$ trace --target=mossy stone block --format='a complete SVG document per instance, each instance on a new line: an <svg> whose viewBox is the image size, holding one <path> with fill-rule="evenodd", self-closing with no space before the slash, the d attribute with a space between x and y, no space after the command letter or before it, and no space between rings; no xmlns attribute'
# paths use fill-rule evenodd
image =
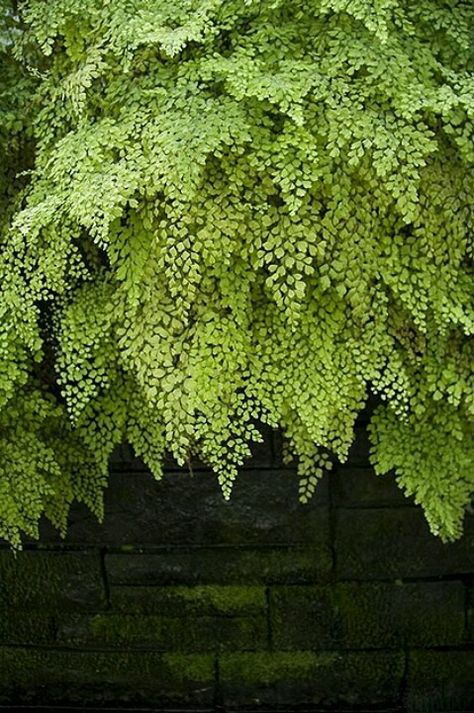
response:
<svg viewBox="0 0 474 713"><path fill-rule="evenodd" d="M390 583L365 583L351 582L322 586L302 586L272 587L270 591L270 603L273 643L279 649L363 648L370 647L380 649L399 648L407 644L422 646L437 646L462 643L464 638L464 613L465 591L461 582L450 582Z"/></svg>
<svg viewBox="0 0 474 713"><path fill-rule="evenodd" d="M220 683L224 706L235 708L264 706L292 710L301 706L339 709L344 707L371 706L389 706L399 703L400 687L403 673L404 659L402 654L381 652L375 657L371 652L325 652L294 651L290 652L238 653L219 656Z"/></svg>
<svg viewBox="0 0 474 713"><path fill-rule="evenodd" d="M474 711L474 650L443 650L441 651L416 651L410 652L408 662L408 683L405 703L409 712L438 713L442 711Z"/></svg>
<svg viewBox="0 0 474 713"><path fill-rule="evenodd" d="M208 706L212 703L215 692L215 667L213 657L205 655L191 655L179 653L161 655L153 652L75 651L55 649L40 650L1 647L0 652L0 703L4 705L20 704L75 705L80 706L126 704L135 706L174 707Z"/></svg>
<svg viewBox="0 0 474 713"><path fill-rule="evenodd" d="M157 651L185 651L189 652L231 650L258 650L266 647L268 638L266 617L257 615L244 617L188 617L184 615L180 617L170 617L118 614L107 613L92 616L72 615L58 618L57 625L58 642L70 646L132 648L145 648Z"/></svg>
<svg viewBox="0 0 474 713"><path fill-rule="evenodd" d="M263 613L266 609L266 601L265 588L260 586L216 585L176 586L157 587L149 586L118 586L111 587L110 596L112 610L130 613L157 614L171 616L178 616L191 615L196 616L211 615L223 615L230 616Z"/></svg>
<svg viewBox="0 0 474 713"><path fill-rule="evenodd" d="M110 585L144 585L148 586L214 584L241 584L244 580L246 585L324 581L330 576L333 563L328 541L313 546L299 547L290 546L233 548L229 547L199 548L165 548L157 553L143 552L108 554L105 559Z"/></svg>
<svg viewBox="0 0 474 713"><path fill-rule="evenodd" d="M338 509L335 531L336 572L338 579L389 579L470 573L474 570L474 516L466 516L464 537L454 543L445 544L437 537L431 534L421 509L416 507L390 508Z"/></svg>
<svg viewBox="0 0 474 713"><path fill-rule="evenodd" d="M0 610L0 644L35 644L42 645L50 643L54 643L55 633L53 618L51 615L36 613L38 612L11 610Z"/></svg>
<svg viewBox="0 0 474 713"><path fill-rule="evenodd" d="M77 552L30 550L20 552L15 555L4 549L0 553L0 608L16 608L25 611L39 610L43 612L61 609L77 610L102 608L105 602L104 584L101 571L100 557L98 552Z"/></svg>

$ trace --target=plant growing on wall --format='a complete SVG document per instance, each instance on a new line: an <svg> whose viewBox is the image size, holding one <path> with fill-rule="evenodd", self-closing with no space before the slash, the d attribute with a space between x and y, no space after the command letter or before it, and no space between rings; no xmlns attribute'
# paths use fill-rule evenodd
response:
<svg viewBox="0 0 474 713"><path fill-rule="evenodd" d="M464 511L474 490L474 287L473 274L474 118L474 6L470 0L101 0L25 0L17 5L2 0L1 205L0 534L18 546L22 531L34 537L43 511L63 531L71 501L84 500L99 516L110 453L125 438L159 478L164 451L170 451L181 464L195 454L215 470L226 499L252 442L260 440L259 423L283 428L289 453L299 460L300 498L306 502L332 458L346 459L356 418L372 392L383 399L369 423L373 463L378 474L394 470L399 485L422 505L432 531L447 540L460 536Z"/></svg>

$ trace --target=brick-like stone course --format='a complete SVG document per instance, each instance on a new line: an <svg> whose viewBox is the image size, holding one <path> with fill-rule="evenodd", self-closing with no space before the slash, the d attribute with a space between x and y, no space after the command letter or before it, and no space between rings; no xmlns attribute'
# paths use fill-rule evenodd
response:
<svg viewBox="0 0 474 713"><path fill-rule="evenodd" d="M84 508L80 508L80 516L71 518L66 543L94 546L107 545L114 547L121 545L205 545L209 543L221 545L297 544L314 542L318 546L328 540L327 513L329 477L322 480L312 501L303 508L298 501L298 481L294 472L280 468L262 468L242 471L234 486L234 492L230 501L224 500L216 478L211 471L199 470L190 475L186 470L167 472L159 482L147 472L124 471L112 473L105 498L105 517L102 525ZM61 542L52 527L45 526L42 531L42 541L54 544Z"/></svg>
<svg viewBox="0 0 474 713"><path fill-rule="evenodd" d="M464 602L465 590L461 582L401 582L383 583L341 582L325 586L271 587L272 627L274 644L277 649L366 648L384 649L399 648L406 645L421 646L435 646L458 645L464 643L465 631ZM305 611L305 617L300 616L301 611Z"/></svg>
<svg viewBox="0 0 474 713"><path fill-rule="evenodd" d="M336 507L342 508L391 507L400 507L412 505L412 500L404 496L402 490L398 487L393 473L380 476L375 475L373 470L369 468L356 467L351 464L339 466L332 477L332 491Z"/></svg>
<svg viewBox="0 0 474 713"><path fill-rule="evenodd" d="M156 651L209 652L227 650L253 651L265 648L267 641L267 623L265 615L254 615L239 617L222 617L202 615L194 615L191 619L189 615L167 616L126 614L122 612L91 615L71 615L57 618L57 639L60 644L94 648L103 645L111 648L148 649Z"/></svg>
<svg viewBox="0 0 474 713"><path fill-rule="evenodd" d="M431 535L421 509L416 507L381 508L337 509L336 514L337 521L335 531L336 570L338 578L345 579L373 580L409 577L460 576L472 573L474 560L474 516L468 515L465 519L465 529L463 537L455 543L445 544L438 538Z"/></svg>
<svg viewBox="0 0 474 713"><path fill-rule="evenodd" d="M288 652L242 653L223 655L220 660L220 680L223 703L230 708L267 706L288 709L309 706L320 710L330 708L340 711L342 707L377 706L389 707L399 702L399 692L404 670L404 654L380 652L376 658L367 652L329 652L293 651Z"/></svg>
<svg viewBox="0 0 474 713"><path fill-rule="evenodd" d="M328 543L323 542L319 546L315 545L306 547L241 547L165 548L158 552L150 552L143 548L136 552L112 553L106 555L105 561L110 583L120 585L126 584L156 586L182 584L198 585L207 584L238 584L243 582L251 584L291 583L326 580L330 575L332 567L331 551Z"/></svg>
<svg viewBox="0 0 474 713"><path fill-rule="evenodd" d="M260 614L266 611L267 605L266 590L264 586L246 585L210 585L178 586L142 586L138 585L126 586L116 585L111 588L110 597L112 609L117 612L122 612L130 614L150 614L170 616L204 616L240 616Z"/></svg>
<svg viewBox="0 0 474 713"><path fill-rule="evenodd" d="M25 611L34 611L39 608L41 612L63 610L95 610L103 608L105 604L105 586L101 565L101 557L99 551L83 551L73 552L58 550L27 550L17 553L5 549L0 551L0 606Z"/></svg>
<svg viewBox="0 0 474 713"><path fill-rule="evenodd" d="M1 647L0 652L0 705L16 704L45 705L69 704L83 706L97 704L148 704L156 700L165 707L190 705L195 706L208 705L213 702L215 691L215 667L212 655L174 653L162 654L151 652L65 650L61 648L41 649L26 649Z"/></svg>
<svg viewBox="0 0 474 713"><path fill-rule="evenodd" d="M464 711L468 712L474 710L474 651L469 649L453 650L419 650L410 652L408 658L408 669L406 698L405 702L409 710L418 711Z"/></svg>
<svg viewBox="0 0 474 713"><path fill-rule="evenodd" d="M126 446L114 455L104 523L100 525L81 505L73 508L65 542L45 522L40 544L31 543L15 557L6 547L0 550L0 706L85 706L214 711L222 713L235 710L372 711L449 713L474 710L474 518L468 515L463 539L447 546L431 535L420 510L398 490L393 476L376 477L368 464L368 443L362 427L348 462L321 482L314 500L304 507L298 503L295 467L282 464L280 436L267 429L265 443L256 445L253 461L243 470L230 503L223 502L214 477L199 463L193 463L193 477L170 460L164 480L156 483Z"/></svg>

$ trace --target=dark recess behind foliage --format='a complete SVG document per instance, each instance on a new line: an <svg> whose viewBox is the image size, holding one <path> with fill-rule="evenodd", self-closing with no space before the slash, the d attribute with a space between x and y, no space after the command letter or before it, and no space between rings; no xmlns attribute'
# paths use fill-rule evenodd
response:
<svg viewBox="0 0 474 713"><path fill-rule="evenodd" d="M224 503L213 475L196 464L192 474L169 463L164 481L156 482L124 446L111 464L111 483L106 495L106 517L102 526L81 506L73 507L68 537L64 542L44 523L40 543L29 543L15 559L6 546L0 550L0 705L11 711L29 706L115 709L196 710L469 711L474 709L474 517L467 515L463 539L446 546L430 534L420 510L399 492L392 477L376 477L368 465L367 438L362 423L348 462L323 479L310 505L298 504L295 468L282 465L279 436L270 432L236 482L232 501Z"/></svg>

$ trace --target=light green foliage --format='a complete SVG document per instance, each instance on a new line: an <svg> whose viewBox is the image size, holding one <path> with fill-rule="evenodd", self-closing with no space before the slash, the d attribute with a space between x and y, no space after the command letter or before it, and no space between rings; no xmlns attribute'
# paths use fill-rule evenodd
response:
<svg viewBox="0 0 474 713"><path fill-rule="evenodd" d="M21 530L33 535L43 510L63 528L70 501L79 497L100 512L108 458L115 445L127 438L159 478L163 453L170 450L181 464L197 454L216 471L225 498L263 423L284 429L287 455L299 457L301 499L306 503L333 457L344 460L354 436L354 421L372 391L383 399L370 424L373 463L380 474L394 469L401 487L421 504L433 531L446 540L460 536L464 511L474 490L474 283L473 279L474 111L474 7L469 0L107 0L24 0L16 10L3 0L1 124L1 372L0 533L18 545Z"/></svg>

